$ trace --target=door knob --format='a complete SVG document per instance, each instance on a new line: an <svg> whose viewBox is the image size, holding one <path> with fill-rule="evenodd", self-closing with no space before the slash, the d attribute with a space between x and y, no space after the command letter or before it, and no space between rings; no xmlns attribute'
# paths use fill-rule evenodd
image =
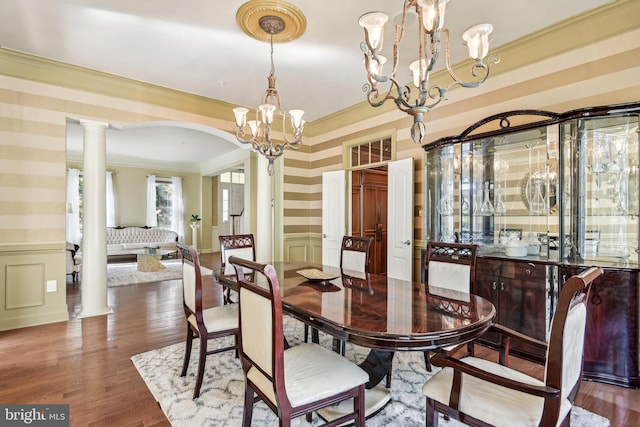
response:
<svg viewBox="0 0 640 427"><path fill-rule="evenodd" d="M408 245L408 246L412 244L411 243L410 240L406 240L406 241L401 242L401 244Z"/></svg>
<svg viewBox="0 0 640 427"><path fill-rule="evenodd" d="M322 237L325 238L329 237L327 235L323 233Z"/></svg>

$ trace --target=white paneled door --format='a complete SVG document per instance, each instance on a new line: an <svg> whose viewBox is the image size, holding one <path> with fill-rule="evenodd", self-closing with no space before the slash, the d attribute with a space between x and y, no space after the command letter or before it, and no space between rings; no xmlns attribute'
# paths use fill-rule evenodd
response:
<svg viewBox="0 0 640 427"><path fill-rule="evenodd" d="M324 172L322 178L322 264L339 267L340 261L340 252L342 240L346 230L345 225L345 205L346 189L345 171L342 170L338 171Z"/></svg>
<svg viewBox="0 0 640 427"><path fill-rule="evenodd" d="M404 280L412 280L413 238L413 158L409 158L388 163L388 240L387 263L387 276Z"/></svg>

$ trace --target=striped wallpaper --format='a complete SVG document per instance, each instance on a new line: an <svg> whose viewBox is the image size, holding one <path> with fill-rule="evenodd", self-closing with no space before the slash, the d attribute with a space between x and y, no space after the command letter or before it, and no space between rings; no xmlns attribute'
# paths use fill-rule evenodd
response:
<svg viewBox="0 0 640 427"><path fill-rule="evenodd" d="M232 126L228 112L231 106L225 103L0 49L0 330L62 319L66 313L64 286L32 302L27 298L23 308L7 310L3 299L7 289L7 265L44 264L44 279L64 283L64 257L65 223L66 119L88 119L121 124L163 120L191 122L231 132ZM526 108L565 111L575 108L640 100L640 1L621 0L498 50L503 60L483 87L471 90L456 89L450 92L447 100L426 115L427 141L458 133L477 120L498 112ZM321 177L323 172L343 168L343 146L388 132L397 141L397 159L415 158L414 237L417 249L424 243L423 217L419 215L424 204L423 149L411 142L409 131L412 121L410 117L387 106L375 110L364 102L307 125L305 144L299 151L287 151L284 157L282 223L285 240L308 248L307 258L318 259L321 228ZM435 81L445 77L433 75Z"/></svg>

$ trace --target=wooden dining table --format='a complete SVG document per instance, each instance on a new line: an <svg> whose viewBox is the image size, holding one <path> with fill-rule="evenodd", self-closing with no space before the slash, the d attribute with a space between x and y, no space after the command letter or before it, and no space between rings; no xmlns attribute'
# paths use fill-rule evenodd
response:
<svg viewBox="0 0 640 427"><path fill-rule="evenodd" d="M361 274L356 272L342 271L338 268L311 263L310 262L270 262L277 272L282 296L283 311L304 323L344 341L371 348L390 350L430 350L446 346L468 342L484 332L491 325L496 313L495 308L491 302L477 295L452 291L427 285L416 281L412 282L375 274ZM234 290L238 288L235 275L225 275L217 269L213 274L217 282ZM330 280L314 281L308 280L297 272L315 269L335 278Z"/></svg>
<svg viewBox="0 0 640 427"><path fill-rule="evenodd" d="M338 339L369 348L397 351L424 351L469 342L487 330L497 314L492 302L473 294L457 292L414 281L407 281L376 274L368 274L346 271L339 268L306 262L289 261L285 262L269 262L276 270L279 281L284 312L306 324ZM380 409L390 398L389 391L379 384L375 389L367 390L367 414ZM235 275L225 275L221 270L214 270L214 278L221 285L237 291L238 287ZM301 273L309 276L310 270L324 280L308 280ZM326 419L332 414L323 414Z"/></svg>

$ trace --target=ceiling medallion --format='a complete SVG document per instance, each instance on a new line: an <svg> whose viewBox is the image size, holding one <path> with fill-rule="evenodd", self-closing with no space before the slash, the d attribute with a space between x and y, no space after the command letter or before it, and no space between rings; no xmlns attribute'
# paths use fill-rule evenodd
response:
<svg viewBox="0 0 640 427"><path fill-rule="evenodd" d="M306 18L300 9L293 5L284 1L278 0L250 0L239 8L236 15L237 22L241 29L249 36L260 41L279 43L288 42L299 38L306 31Z"/></svg>

